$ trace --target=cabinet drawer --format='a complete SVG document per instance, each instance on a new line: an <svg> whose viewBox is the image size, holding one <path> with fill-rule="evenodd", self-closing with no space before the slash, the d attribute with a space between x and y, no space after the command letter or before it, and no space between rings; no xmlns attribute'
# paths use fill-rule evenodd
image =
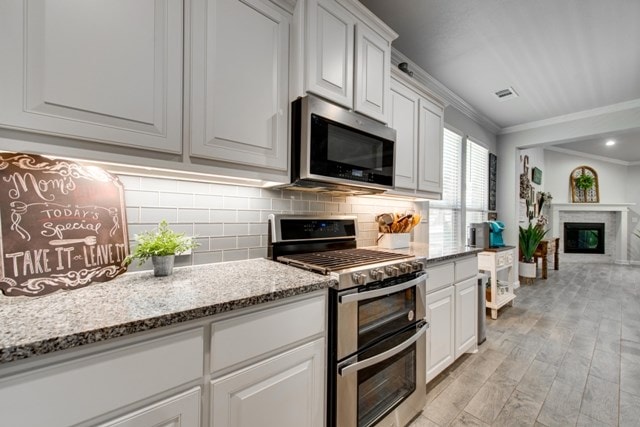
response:
<svg viewBox="0 0 640 427"><path fill-rule="evenodd" d="M191 330L77 359L0 380L0 401L2 405L2 424L9 426L64 426L75 425L202 377L203 373L203 328Z"/></svg>
<svg viewBox="0 0 640 427"><path fill-rule="evenodd" d="M468 278L476 276L478 272L478 264L477 259L474 255L473 257L461 260L455 262L455 282L459 282Z"/></svg>
<svg viewBox="0 0 640 427"><path fill-rule="evenodd" d="M211 355L211 372L215 372L280 348L323 332L325 325L325 295L282 306L273 308L215 323L212 326Z"/></svg>
<svg viewBox="0 0 640 427"><path fill-rule="evenodd" d="M496 267L502 267L506 265L507 261L507 254L503 252L504 253L498 253L497 257L496 258Z"/></svg>
<svg viewBox="0 0 640 427"><path fill-rule="evenodd" d="M427 268L428 276L426 286L426 292L429 293L436 290L441 289L452 284L453 284L455 275L454 272L454 263L448 263L448 264Z"/></svg>
<svg viewBox="0 0 640 427"><path fill-rule="evenodd" d="M513 265L514 259L514 255L512 251L510 251L505 253L505 265Z"/></svg>

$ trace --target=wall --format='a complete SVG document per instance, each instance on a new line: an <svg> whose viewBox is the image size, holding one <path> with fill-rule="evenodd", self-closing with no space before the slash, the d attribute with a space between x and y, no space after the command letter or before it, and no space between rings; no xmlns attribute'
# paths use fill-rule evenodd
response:
<svg viewBox="0 0 640 427"><path fill-rule="evenodd" d="M629 259L632 264L640 264L640 238L633 233L637 231L640 235L640 190L638 186L640 182L640 165L636 165L627 167L627 181L625 202L630 203L635 203L635 206L631 206L629 210L629 222L628 227L630 234L628 246L628 251Z"/></svg>
<svg viewBox="0 0 640 427"><path fill-rule="evenodd" d="M354 197L336 197L315 193L238 186L124 175L119 175L120 179L125 187L125 193L130 241L138 233L153 229L162 219L166 219L174 230L196 236L200 246L190 255L176 257L176 266L182 266L262 257L266 257L267 235L267 218L270 213L333 214L352 214L358 217L358 246L375 245L377 234L377 224L373 221L376 214L384 212L403 212L408 209L425 210L428 205L388 198ZM131 270L150 269L152 265L148 262L141 267L132 264ZM416 228L416 232L422 227L429 227L424 223Z"/></svg>
<svg viewBox="0 0 640 427"><path fill-rule="evenodd" d="M545 159L543 171L543 177L545 185L545 191L549 191L553 196L553 201L557 203L571 203L571 195L569 181L569 177L572 171L578 166L585 165L592 167L598 174L600 203L622 203L631 202L628 198L627 184L628 180L628 172L626 166L618 164L550 150L545 150Z"/></svg>

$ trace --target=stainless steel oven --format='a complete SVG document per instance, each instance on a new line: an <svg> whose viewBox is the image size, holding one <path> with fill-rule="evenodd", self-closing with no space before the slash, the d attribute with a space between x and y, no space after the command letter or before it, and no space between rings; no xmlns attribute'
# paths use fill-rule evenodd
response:
<svg viewBox="0 0 640 427"><path fill-rule="evenodd" d="M425 393L424 389L427 323L423 320L425 316L425 296L426 276L425 272L417 272L381 281L353 291L340 291L332 294L330 306L334 307L337 314L333 331L336 335L336 354L333 358L335 381L335 426L403 426L420 413L425 403Z"/></svg>
<svg viewBox="0 0 640 427"><path fill-rule="evenodd" d="M295 266L333 276L337 279L336 288L330 289L328 307L327 426L332 427L405 426L421 412L426 402L426 331L428 327L425 317L426 277L426 260L404 254L356 247L356 220L352 217L309 217L293 215L272 215L269 220L269 258Z"/></svg>

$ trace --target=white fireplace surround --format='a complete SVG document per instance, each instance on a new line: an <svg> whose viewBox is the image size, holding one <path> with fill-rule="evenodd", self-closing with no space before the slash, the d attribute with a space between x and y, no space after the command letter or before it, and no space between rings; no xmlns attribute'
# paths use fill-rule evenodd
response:
<svg viewBox="0 0 640 427"><path fill-rule="evenodd" d="M616 203L612 204L598 203L554 203L551 205L552 217L552 230L563 242L563 231L561 227L560 216L560 212L610 212L615 213L616 219L615 246L614 263L621 264L625 265L629 264L628 255L628 215L629 207L635 205L634 203Z"/></svg>

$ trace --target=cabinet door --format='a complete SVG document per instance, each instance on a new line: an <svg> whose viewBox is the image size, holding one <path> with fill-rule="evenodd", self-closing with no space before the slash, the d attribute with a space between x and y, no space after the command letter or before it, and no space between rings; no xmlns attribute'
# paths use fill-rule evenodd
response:
<svg viewBox="0 0 640 427"><path fill-rule="evenodd" d="M100 425L100 427L146 427L151 426L174 427L200 427L200 387L199 387L146 407L107 423Z"/></svg>
<svg viewBox="0 0 640 427"><path fill-rule="evenodd" d="M290 16L270 2L261 0L193 0L191 11L191 109L190 136L192 156L281 171L287 170L288 164L287 148L289 32Z"/></svg>
<svg viewBox="0 0 640 427"><path fill-rule="evenodd" d="M390 63L391 43L364 24L357 23L355 35L356 39L355 83L354 110L387 124L388 117L390 76Z"/></svg>
<svg viewBox="0 0 640 427"><path fill-rule="evenodd" d="M296 427L304 426L319 427L324 426L324 340L322 338L290 351L213 381L211 385L212 398L211 413L211 425L217 427L244 427L263 426Z"/></svg>
<svg viewBox="0 0 640 427"><path fill-rule="evenodd" d="M426 191L434 193L442 193L442 177L443 113L442 108L431 102L425 99L420 99L419 127L419 171L418 190Z"/></svg>
<svg viewBox="0 0 640 427"><path fill-rule="evenodd" d="M0 11L0 51L3 57L0 72L0 126L166 152L180 153L182 146L182 106L183 6L180 0L86 0L37 1L5 0Z"/></svg>
<svg viewBox="0 0 640 427"><path fill-rule="evenodd" d="M430 325L427 331L427 350L426 355L427 369L426 380L427 382L434 378L442 371L454 361L454 324L455 320L454 315L454 287L450 286L439 291L427 294L426 299L427 304L426 309L426 318Z"/></svg>
<svg viewBox="0 0 640 427"><path fill-rule="evenodd" d="M395 187L404 189L415 190L417 185L417 164L416 159L417 155L419 96L413 91L406 86L394 79L391 79L391 102L390 121L389 125L396 130L395 159Z"/></svg>
<svg viewBox="0 0 640 427"><path fill-rule="evenodd" d="M477 343L477 279L472 278L455 285L455 357L457 358L465 352L475 347Z"/></svg>
<svg viewBox="0 0 640 427"><path fill-rule="evenodd" d="M309 0L307 12L306 86L306 90L317 94L346 107L353 108L353 74L354 52L354 17L333 0Z"/></svg>

